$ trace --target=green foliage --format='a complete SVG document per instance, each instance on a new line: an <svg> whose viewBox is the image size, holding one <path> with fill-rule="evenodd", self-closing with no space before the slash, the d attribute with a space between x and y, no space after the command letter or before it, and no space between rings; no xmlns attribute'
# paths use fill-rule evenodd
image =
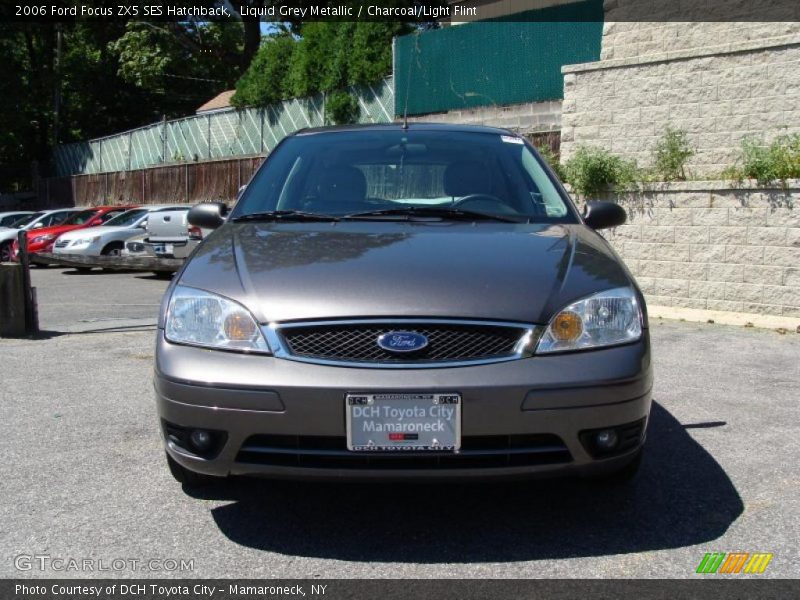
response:
<svg viewBox="0 0 800 600"><path fill-rule="evenodd" d="M561 181L566 181L566 175L564 169L560 163L559 158L548 144L535 147L542 158L554 171Z"/></svg>
<svg viewBox="0 0 800 600"><path fill-rule="evenodd" d="M409 33L411 29L408 25L400 22L358 22L348 49L347 60L347 84L352 85L369 85L379 81L392 72L392 38Z"/></svg>
<svg viewBox="0 0 800 600"><path fill-rule="evenodd" d="M633 189L640 178L640 174L636 163L612 154L604 149L592 146L580 146L564 166L566 180L577 193L585 197L592 197L610 191L620 191Z"/></svg>
<svg viewBox="0 0 800 600"><path fill-rule="evenodd" d="M297 43L290 33L281 33L265 39L249 67L236 84L236 91L231 102L236 106L264 106L278 102L291 96L288 78L290 66Z"/></svg>
<svg viewBox="0 0 800 600"><path fill-rule="evenodd" d="M170 23L160 26L142 22L129 22L122 36L109 45L118 58L118 74L126 82L139 88L164 95L160 105L164 114L183 114L188 101L196 107L215 94L232 87L240 70L239 66L242 43L242 24L237 22L216 23L210 22L192 26Z"/></svg>
<svg viewBox="0 0 800 600"><path fill-rule="evenodd" d="M392 72L392 38L409 32L409 26L403 23L387 22L347 22L326 21L303 23L298 38L285 31L275 34L263 43L251 65L237 83L233 101L236 106L263 106L293 97L311 96L323 92L334 92L353 85L367 85L377 83ZM354 115L358 116L358 106L346 93L328 97L326 106L337 111L331 120L338 123L350 122Z"/></svg>
<svg viewBox="0 0 800 600"><path fill-rule="evenodd" d="M747 138L742 141L742 166L740 172L741 177L755 179L763 186L778 181L785 187L787 179L800 178L800 134L778 136L770 145L766 146L751 138Z"/></svg>
<svg viewBox="0 0 800 600"><path fill-rule="evenodd" d="M334 91L326 96L325 105L325 111L328 119L335 125L356 123L360 111L357 99L347 92L339 91Z"/></svg>
<svg viewBox="0 0 800 600"><path fill-rule="evenodd" d="M680 129L674 129L668 126L665 131L663 136L657 143L652 152L653 156L653 166L656 178L662 181L677 181L686 179L685 164L695 153L689 142L687 132Z"/></svg>

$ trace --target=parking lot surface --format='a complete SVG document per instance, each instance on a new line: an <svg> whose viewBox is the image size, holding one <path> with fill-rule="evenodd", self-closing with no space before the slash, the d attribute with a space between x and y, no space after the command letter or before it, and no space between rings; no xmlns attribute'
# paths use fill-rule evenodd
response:
<svg viewBox="0 0 800 600"><path fill-rule="evenodd" d="M157 428L151 380L157 306L167 283L147 274L78 273L60 269L34 269L31 277L38 290L42 336L32 340L0 340L0 452L4 499L0 506L0 539L4 553L0 573L4 577L386 577L692 577L705 552L767 552L775 555L762 577L795 577L799 571L800 505L797 491L800 484L800 334L658 320L651 324L656 380L645 462L636 481L620 488L570 480L480 485L315 484L248 480L204 491L184 490L168 474ZM119 558L141 566L104 571L20 569L19 555L94 561L95 570ZM191 570L166 572L150 560L191 560Z"/></svg>

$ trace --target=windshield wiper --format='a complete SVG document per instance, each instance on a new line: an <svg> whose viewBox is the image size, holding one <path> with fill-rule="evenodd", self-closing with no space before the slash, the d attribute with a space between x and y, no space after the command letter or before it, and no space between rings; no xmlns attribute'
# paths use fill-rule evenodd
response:
<svg viewBox="0 0 800 600"><path fill-rule="evenodd" d="M325 222L330 221L340 221L339 217L332 215L293 210L277 210L275 211L267 211L247 214L230 219L234 222L251 221L321 221Z"/></svg>
<svg viewBox="0 0 800 600"><path fill-rule="evenodd" d="M387 216L432 217L450 220L473 221L481 220L486 221L495 221L513 223L520 223L524 221L508 216L490 214L456 208L449 208L429 206L408 206L401 208L394 208L355 213L342 216L343 219L369 219Z"/></svg>

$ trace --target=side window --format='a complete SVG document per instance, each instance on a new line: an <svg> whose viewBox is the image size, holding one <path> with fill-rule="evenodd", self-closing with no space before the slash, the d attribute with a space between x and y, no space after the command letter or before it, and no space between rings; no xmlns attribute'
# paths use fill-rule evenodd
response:
<svg viewBox="0 0 800 600"><path fill-rule="evenodd" d="M101 216L100 217L100 221L104 223L113 218L119 215L125 211L111 211Z"/></svg>

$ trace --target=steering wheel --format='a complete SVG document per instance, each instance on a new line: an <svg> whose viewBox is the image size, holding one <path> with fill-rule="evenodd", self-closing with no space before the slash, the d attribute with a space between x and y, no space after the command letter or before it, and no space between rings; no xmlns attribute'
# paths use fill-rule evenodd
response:
<svg viewBox="0 0 800 600"><path fill-rule="evenodd" d="M504 213L511 214L516 212L509 205L499 198L490 194L482 193L469 194L450 205L455 208L468 208L471 204L476 209L486 208ZM488 203L489 207L486 206Z"/></svg>

